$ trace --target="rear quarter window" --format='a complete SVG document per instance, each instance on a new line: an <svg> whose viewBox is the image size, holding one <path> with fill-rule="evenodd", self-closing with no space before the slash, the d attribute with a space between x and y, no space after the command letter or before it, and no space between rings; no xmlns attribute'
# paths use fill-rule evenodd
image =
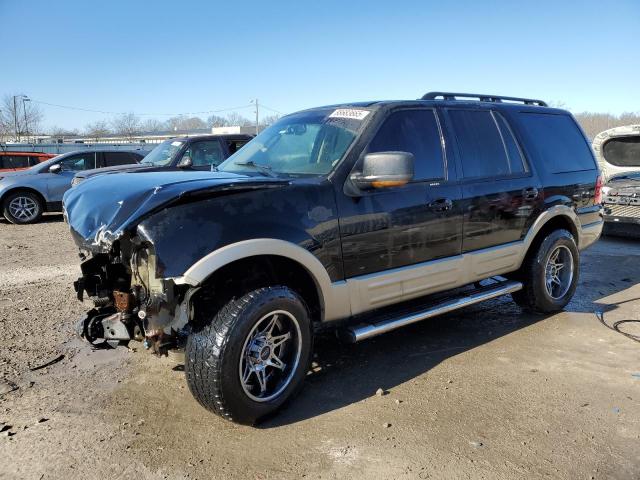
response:
<svg viewBox="0 0 640 480"><path fill-rule="evenodd" d="M568 115L526 112L521 112L518 116L521 124L532 147L536 152L545 170L550 173L559 173L590 170L596 170L596 163L590 148L583 134L572 117Z"/></svg>

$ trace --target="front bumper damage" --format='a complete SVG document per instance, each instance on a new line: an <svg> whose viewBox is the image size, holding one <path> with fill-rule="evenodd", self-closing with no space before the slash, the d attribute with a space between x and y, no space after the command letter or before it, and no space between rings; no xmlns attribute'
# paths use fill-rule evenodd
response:
<svg viewBox="0 0 640 480"><path fill-rule="evenodd" d="M76 330L80 336L94 345L107 345L113 347L127 343L132 340L143 341L146 348L152 349L155 353L164 354L170 349L181 348L188 333L187 327L191 313L191 298L199 290L188 285L177 285L172 278L156 278L156 260L152 244L141 243L137 237L133 239L124 238L114 243L110 251L106 253L81 252L85 260L81 265L82 275L74 284L78 299L82 301L87 295L95 306L77 323Z"/></svg>

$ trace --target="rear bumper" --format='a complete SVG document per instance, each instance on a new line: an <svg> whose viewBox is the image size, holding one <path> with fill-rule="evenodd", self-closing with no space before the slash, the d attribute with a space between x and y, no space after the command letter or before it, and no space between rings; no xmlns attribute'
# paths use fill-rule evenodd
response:
<svg viewBox="0 0 640 480"><path fill-rule="evenodd" d="M600 221L595 222L582 226L579 233L579 247L581 251L587 248L597 241L600 237L603 231L604 221L600 219Z"/></svg>

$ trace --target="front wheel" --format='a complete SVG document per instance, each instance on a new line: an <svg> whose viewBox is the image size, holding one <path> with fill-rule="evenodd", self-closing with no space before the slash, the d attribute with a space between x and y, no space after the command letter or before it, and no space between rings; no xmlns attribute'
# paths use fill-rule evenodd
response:
<svg viewBox="0 0 640 480"><path fill-rule="evenodd" d="M189 336L186 347L185 368L188 385L194 397L207 409L229 420L244 424L251 424L280 408L302 385L311 361L313 338L311 321L305 302L293 291L284 285L256 289L237 299L233 299L220 309L209 323Z"/></svg>
<svg viewBox="0 0 640 480"><path fill-rule="evenodd" d="M28 224L37 222L42 215L44 209L41 200L36 194L25 191L18 191L7 196L3 203L3 214L8 221L15 224Z"/></svg>
<svg viewBox="0 0 640 480"><path fill-rule="evenodd" d="M579 252L572 234L564 229L553 231L541 242L536 251L532 252L525 261L519 275L523 283L523 289L512 294L513 299L521 306L528 310L541 313L552 313L563 309L569 302L575 293L579 276Z"/></svg>

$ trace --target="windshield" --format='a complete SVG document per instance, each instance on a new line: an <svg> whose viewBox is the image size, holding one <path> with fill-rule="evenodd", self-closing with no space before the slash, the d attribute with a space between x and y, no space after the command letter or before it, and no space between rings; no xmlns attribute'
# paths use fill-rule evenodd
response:
<svg viewBox="0 0 640 480"><path fill-rule="evenodd" d="M278 176L313 176L326 175L341 159L353 141L370 111L351 109L326 109L297 113L283 118L267 129L219 166L218 170L239 173L256 172L263 175Z"/></svg>
<svg viewBox="0 0 640 480"><path fill-rule="evenodd" d="M177 153L185 142L172 140L166 140L153 149L141 162L143 165L164 166L169 165Z"/></svg>

